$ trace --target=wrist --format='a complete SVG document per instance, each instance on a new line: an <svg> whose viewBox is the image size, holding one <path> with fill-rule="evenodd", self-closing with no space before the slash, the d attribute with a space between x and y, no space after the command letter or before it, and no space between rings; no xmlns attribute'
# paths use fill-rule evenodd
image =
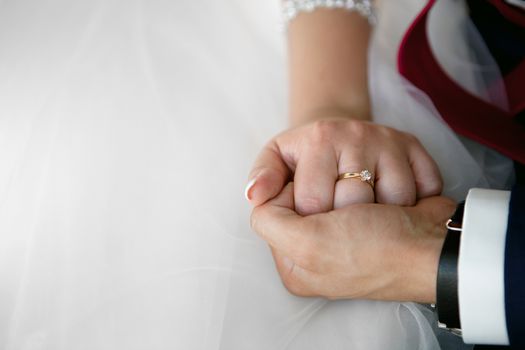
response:
<svg viewBox="0 0 525 350"><path fill-rule="evenodd" d="M399 245L395 253L391 254L391 260L387 264L390 268L383 271L386 275L385 279L386 283L373 298L381 300L404 301L416 302L428 304L435 303L436 297L436 281L440 254L446 235L445 217L451 217L445 213L441 219L436 218L432 213L425 213L417 207L398 208L404 213ZM454 208L452 201L447 200L439 204L445 206L436 211L447 213Z"/></svg>
<svg viewBox="0 0 525 350"><path fill-rule="evenodd" d="M411 209L416 212L415 219L411 220L412 227L411 232L414 241L409 250L405 260L407 273L404 280L400 281L405 284L406 295L404 300L412 301L429 304L434 304L436 301L436 292L438 269L441 253L447 234L446 221L453 213L455 206L451 201L446 205L450 207L450 215L445 219L436 220L431 214L423 215L417 212L417 207Z"/></svg>
<svg viewBox="0 0 525 350"><path fill-rule="evenodd" d="M350 107L333 105L331 106L326 106L314 108L302 111L291 111L289 119L291 127L295 127L326 119L340 119L357 120L370 121L371 117L370 108L367 106L356 106Z"/></svg>
<svg viewBox="0 0 525 350"><path fill-rule="evenodd" d="M436 285L440 255L446 236L446 229L440 227L435 229L433 234L430 234L419 242L414 248L412 264L408 267L411 272L409 279L406 283L410 288L407 300L429 304L434 304L436 301Z"/></svg>

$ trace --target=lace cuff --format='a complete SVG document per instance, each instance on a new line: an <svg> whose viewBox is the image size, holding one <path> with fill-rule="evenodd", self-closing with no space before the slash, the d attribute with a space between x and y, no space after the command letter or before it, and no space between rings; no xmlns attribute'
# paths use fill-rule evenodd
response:
<svg viewBox="0 0 525 350"><path fill-rule="evenodd" d="M368 20L371 25L375 24L377 20L371 0L285 0L283 3L283 16L285 23L287 23L294 19L300 12L311 12L319 8L345 9L349 11L356 11Z"/></svg>

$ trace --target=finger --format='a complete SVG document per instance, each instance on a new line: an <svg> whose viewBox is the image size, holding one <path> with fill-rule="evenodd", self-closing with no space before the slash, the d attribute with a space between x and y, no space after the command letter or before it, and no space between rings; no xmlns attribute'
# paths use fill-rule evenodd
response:
<svg viewBox="0 0 525 350"><path fill-rule="evenodd" d="M293 183L289 183L278 196L264 204L253 209L251 217L251 226L269 245L281 251L287 256L297 261L301 261L302 265L309 264L314 265L317 251L317 241L313 233L316 228L315 224L295 212L294 208L293 187Z"/></svg>
<svg viewBox="0 0 525 350"><path fill-rule="evenodd" d="M435 222L441 222L445 223L454 213L456 209L456 203L449 198L442 196L433 196L435 197L430 197L419 200L417 204L413 209L418 211L433 218Z"/></svg>
<svg viewBox="0 0 525 350"><path fill-rule="evenodd" d="M414 143L410 145L408 150L409 160L415 179L417 198L423 198L438 195L442 192L443 184L439 169L433 158L428 153L417 139L416 139Z"/></svg>
<svg viewBox="0 0 525 350"><path fill-rule="evenodd" d="M376 201L380 203L407 206L413 206L416 202L416 187L413 173L406 155L399 153L385 155L378 160L377 169L377 174L375 188Z"/></svg>
<svg viewBox="0 0 525 350"><path fill-rule="evenodd" d="M295 203L296 211L302 215L309 215L328 211L332 209L333 205L334 186L337 175L337 160L335 152L332 146L327 143L319 145L318 143L314 146L307 146L302 153L298 160L294 178L295 196Z"/></svg>
<svg viewBox="0 0 525 350"><path fill-rule="evenodd" d="M293 183L289 183L283 189L280 194L271 200L264 204L254 208L251 215L251 223L252 229L271 245L283 250L290 245L292 245L294 240L300 238L300 231L295 227L301 224L302 217L297 214L294 210Z"/></svg>
<svg viewBox="0 0 525 350"><path fill-rule="evenodd" d="M266 145L258 156L250 173L249 181L245 189L245 197L253 206L258 206L279 194L290 176L290 171L283 159L279 149L274 141Z"/></svg>
<svg viewBox="0 0 525 350"><path fill-rule="evenodd" d="M284 187L279 195L270 200L266 203L268 207L273 207L276 211L281 210L283 214L288 213L295 217L300 218L295 212L294 195L294 182L288 182Z"/></svg>
<svg viewBox="0 0 525 350"><path fill-rule="evenodd" d="M375 201L373 188L371 187L369 183L363 181L359 178L349 178L347 179L342 179L337 181L335 186L334 201L334 207L335 209L344 207L351 204L362 203L372 203ZM366 169L370 171L373 177L374 168L372 165L376 161L365 159L359 149L349 149L342 152L339 161L339 174L348 173L358 173Z"/></svg>

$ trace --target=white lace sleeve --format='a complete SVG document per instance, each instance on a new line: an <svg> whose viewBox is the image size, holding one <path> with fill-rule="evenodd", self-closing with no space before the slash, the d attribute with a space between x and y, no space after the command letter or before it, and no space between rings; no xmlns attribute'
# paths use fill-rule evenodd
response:
<svg viewBox="0 0 525 350"><path fill-rule="evenodd" d="M285 0L283 3L283 16L285 23L287 23L296 17L300 12L311 12L319 8L345 9L349 11L356 11L363 16L367 18L370 24L376 24L376 18L374 8L371 0Z"/></svg>

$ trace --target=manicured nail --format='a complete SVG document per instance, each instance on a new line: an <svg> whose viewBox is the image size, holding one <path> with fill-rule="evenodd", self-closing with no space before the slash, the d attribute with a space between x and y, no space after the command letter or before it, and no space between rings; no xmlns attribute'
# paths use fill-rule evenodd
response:
<svg viewBox="0 0 525 350"><path fill-rule="evenodd" d="M249 201L251 201L252 197L251 190L255 184L256 182L256 178L253 178L253 179L249 181L245 189L245 190L244 194L246 199Z"/></svg>

